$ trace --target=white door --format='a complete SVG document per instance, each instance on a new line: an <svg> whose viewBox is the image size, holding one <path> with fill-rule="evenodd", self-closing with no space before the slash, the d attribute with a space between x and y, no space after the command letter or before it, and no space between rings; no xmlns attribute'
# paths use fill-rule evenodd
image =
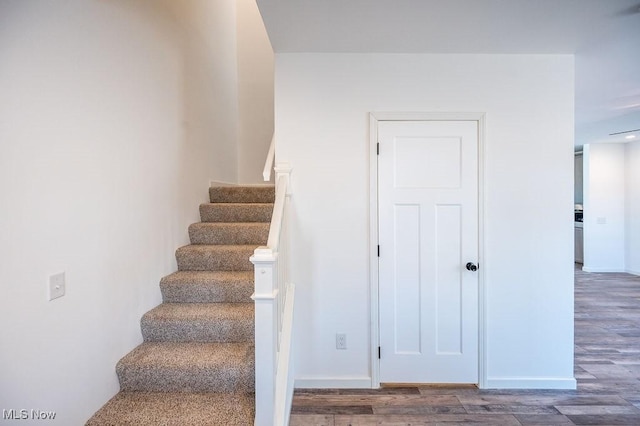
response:
<svg viewBox="0 0 640 426"><path fill-rule="evenodd" d="M379 121L378 126L379 154L378 158L379 262L380 383L478 383L478 273L473 270L478 260L478 123L474 121Z"/></svg>

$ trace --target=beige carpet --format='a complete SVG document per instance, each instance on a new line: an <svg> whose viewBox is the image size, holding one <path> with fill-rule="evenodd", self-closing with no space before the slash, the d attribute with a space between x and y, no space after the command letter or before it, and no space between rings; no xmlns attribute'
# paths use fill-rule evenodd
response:
<svg viewBox="0 0 640 426"><path fill-rule="evenodd" d="M210 203L200 205L201 222L189 227L191 245L179 248L176 252L178 271L159 281L164 303L144 314L141 321L143 343L121 359L115 367L122 390L87 421L87 426L122 425L252 425L254 414L254 310L250 296L253 291L253 265L247 260L257 246L266 244L274 197L274 187L210 187Z"/></svg>

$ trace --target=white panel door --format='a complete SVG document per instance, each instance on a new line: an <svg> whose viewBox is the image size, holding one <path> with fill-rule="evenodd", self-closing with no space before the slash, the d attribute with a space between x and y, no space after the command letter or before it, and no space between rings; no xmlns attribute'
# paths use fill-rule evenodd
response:
<svg viewBox="0 0 640 426"><path fill-rule="evenodd" d="M478 273L472 270L478 260L478 123L474 121L379 121L378 126L379 157L378 161L379 242L380 246L379 267L380 383L478 383Z"/></svg>

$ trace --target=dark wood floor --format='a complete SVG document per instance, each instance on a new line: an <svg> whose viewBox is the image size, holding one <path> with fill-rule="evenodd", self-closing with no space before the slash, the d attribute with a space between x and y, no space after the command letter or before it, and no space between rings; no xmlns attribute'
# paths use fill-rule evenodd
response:
<svg viewBox="0 0 640 426"><path fill-rule="evenodd" d="M359 389L355 390L297 390L294 398L290 426L362 426L385 425L402 426L476 424L497 426L522 425L640 425L640 277L624 274L607 274L585 273L576 269L575 310L575 375L578 381L578 389L574 391L549 391L481 390L474 388L405 387L376 390Z"/></svg>

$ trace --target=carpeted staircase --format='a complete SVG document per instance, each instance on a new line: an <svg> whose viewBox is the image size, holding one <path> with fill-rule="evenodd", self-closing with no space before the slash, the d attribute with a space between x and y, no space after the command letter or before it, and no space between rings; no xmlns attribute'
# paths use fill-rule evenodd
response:
<svg viewBox="0 0 640 426"><path fill-rule="evenodd" d="M200 205L201 222L189 226L190 245L179 248L176 252L178 270L160 281L163 303L145 314L140 322L144 342L118 362L116 368L121 390L87 422L87 426L118 425L252 425L254 414L254 305L250 298L254 287L253 266L249 259L256 247L266 244L274 199L274 187L233 186L210 188L210 203Z"/></svg>

